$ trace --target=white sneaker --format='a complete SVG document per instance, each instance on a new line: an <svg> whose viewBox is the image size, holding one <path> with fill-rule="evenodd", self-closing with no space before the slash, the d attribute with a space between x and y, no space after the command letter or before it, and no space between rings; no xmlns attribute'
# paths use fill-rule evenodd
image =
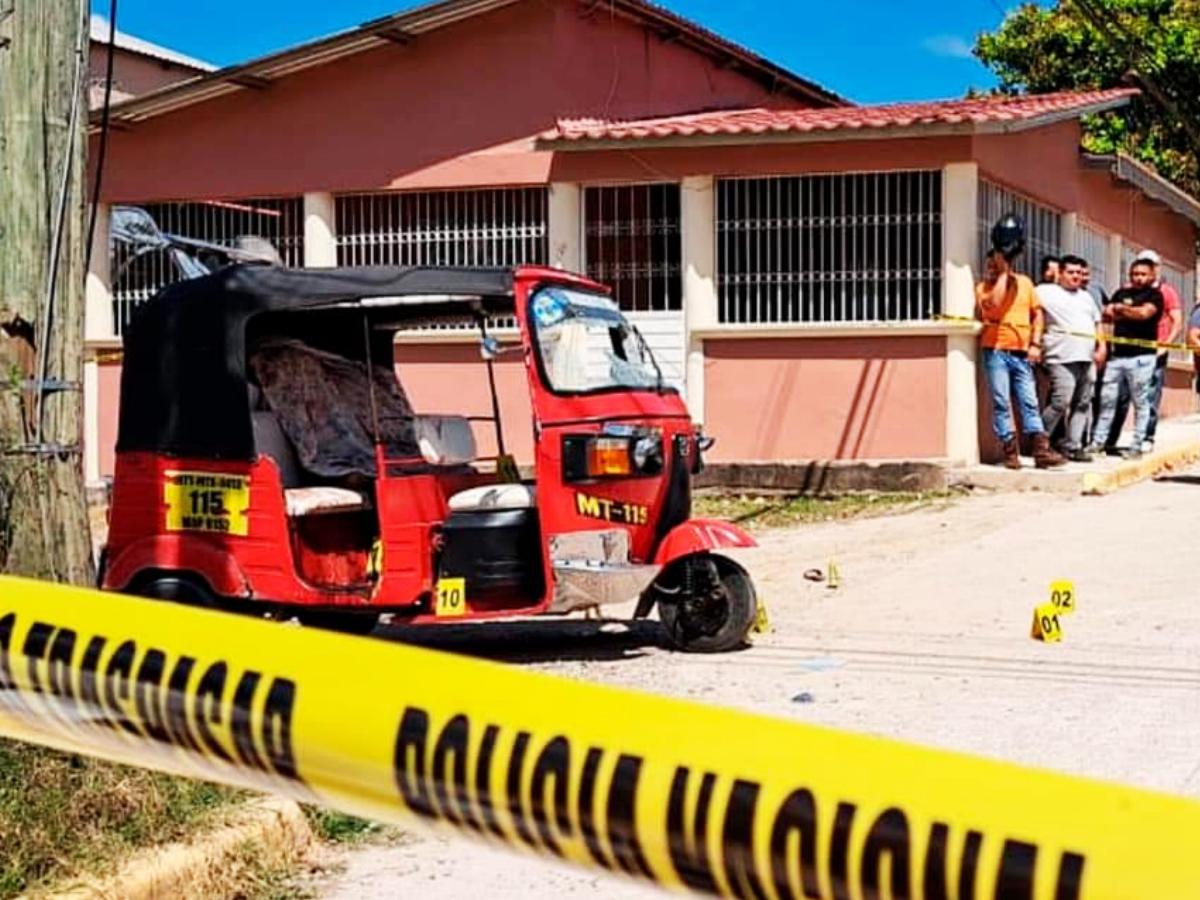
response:
<svg viewBox="0 0 1200 900"><path fill-rule="evenodd" d="M1154 448L1154 440L1145 440L1142 442L1141 449L1142 453L1144 454L1153 452Z"/></svg>

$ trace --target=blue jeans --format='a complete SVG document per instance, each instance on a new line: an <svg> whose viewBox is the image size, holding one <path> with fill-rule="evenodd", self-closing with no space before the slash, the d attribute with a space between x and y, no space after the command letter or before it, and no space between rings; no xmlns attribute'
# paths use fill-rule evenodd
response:
<svg viewBox="0 0 1200 900"><path fill-rule="evenodd" d="M1031 365L1026 358L1003 350L983 349L983 364L991 397L993 429L999 440L1006 443L1015 437L1015 433L1010 395L1015 392L1018 409L1020 413L1023 432L1027 435L1043 433L1045 429L1039 412L1036 386Z"/></svg>
<svg viewBox="0 0 1200 900"><path fill-rule="evenodd" d="M1132 448L1139 449L1146 437L1150 416L1152 385L1156 370L1156 359L1154 354L1109 359L1106 364L1100 394L1100 411L1093 435L1093 445L1105 446L1113 426L1119 399L1123 386L1127 387L1135 415Z"/></svg>
<svg viewBox="0 0 1200 900"><path fill-rule="evenodd" d="M1169 358L1168 353L1160 353L1157 357L1154 373L1151 384L1149 420L1145 436L1147 440L1154 441L1156 434L1167 373Z"/></svg>
<svg viewBox="0 0 1200 900"><path fill-rule="evenodd" d="M1155 439L1167 368L1168 354L1158 354L1150 389L1150 407L1149 420L1144 439L1151 441ZM1114 449L1124 427L1130 404L1128 388L1122 383L1112 427L1110 431L1106 447L1110 449ZM1096 399L1099 404L1099 390Z"/></svg>

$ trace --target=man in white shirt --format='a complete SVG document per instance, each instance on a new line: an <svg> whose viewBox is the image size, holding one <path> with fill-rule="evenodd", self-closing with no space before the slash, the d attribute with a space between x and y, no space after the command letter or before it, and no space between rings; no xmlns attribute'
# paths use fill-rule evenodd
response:
<svg viewBox="0 0 1200 900"><path fill-rule="evenodd" d="M1097 367L1105 361L1105 344L1096 337L1101 314L1092 297L1082 286L1086 262L1078 256L1068 255L1061 259L1058 284L1039 284L1036 289L1046 320L1043 351L1043 364L1049 378L1050 394L1042 416L1047 433L1053 436L1060 423L1066 427L1061 449L1070 460L1085 462L1092 459L1084 448L1083 439L1088 420Z"/></svg>

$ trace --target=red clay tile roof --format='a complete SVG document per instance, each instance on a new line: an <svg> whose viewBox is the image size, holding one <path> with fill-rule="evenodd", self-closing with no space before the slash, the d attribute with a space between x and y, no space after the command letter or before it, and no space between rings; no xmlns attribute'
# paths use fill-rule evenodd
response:
<svg viewBox="0 0 1200 900"><path fill-rule="evenodd" d="M1139 92L1131 87L1096 91L888 104L884 105L772 110L763 108L736 109L624 122L589 119L560 120L556 129L540 135L542 142L653 140L665 138L700 136L748 136L936 126L980 126L1014 124L1028 127L1047 121L1078 116L1122 105Z"/></svg>

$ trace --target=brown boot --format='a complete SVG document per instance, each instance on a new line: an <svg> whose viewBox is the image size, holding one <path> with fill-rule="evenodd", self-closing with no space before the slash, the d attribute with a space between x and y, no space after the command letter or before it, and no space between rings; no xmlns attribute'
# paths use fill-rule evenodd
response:
<svg viewBox="0 0 1200 900"><path fill-rule="evenodd" d="M1066 459L1050 447L1048 437L1045 433L1039 433L1032 436L1033 457L1037 468L1042 469L1061 466L1066 463Z"/></svg>
<svg viewBox="0 0 1200 900"><path fill-rule="evenodd" d="M1022 466L1019 455L1019 446L1017 437L1014 436L1003 443L1003 465L1009 469L1020 469Z"/></svg>

